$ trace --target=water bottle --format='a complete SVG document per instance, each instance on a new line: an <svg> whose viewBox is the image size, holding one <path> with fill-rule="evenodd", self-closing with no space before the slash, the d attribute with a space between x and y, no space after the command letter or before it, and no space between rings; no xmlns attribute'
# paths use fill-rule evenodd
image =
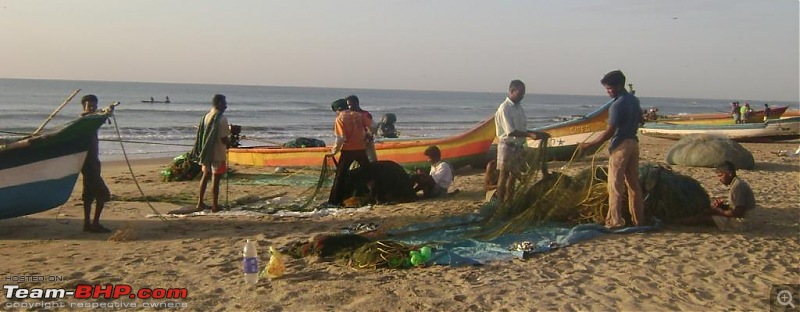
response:
<svg viewBox="0 0 800 312"><path fill-rule="evenodd" d="M257 250L257 246L255 242L248 239L244 247L243 252L243 267L244 277L245 283L252 284L256 284L258 281L258 273L259 275L258 267Z"/></svg>

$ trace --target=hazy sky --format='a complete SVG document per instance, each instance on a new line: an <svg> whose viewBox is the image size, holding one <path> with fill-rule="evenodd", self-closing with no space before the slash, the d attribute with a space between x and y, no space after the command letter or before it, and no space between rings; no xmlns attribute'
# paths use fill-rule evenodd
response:
<svg viewBox="0 0 800 312"><path fill-rule="evenodd" d="M529 92L540 93L604 95L598 80L609 70L622 69L642 96L736 99L797 100L800 96L800 8L798 0L531 0L508 1L430 0L381 1L377 0L275 1L123 0L0 0L0 78L38 78L360 88L505 92L510 79L520 78L527 83Z"/></svg>

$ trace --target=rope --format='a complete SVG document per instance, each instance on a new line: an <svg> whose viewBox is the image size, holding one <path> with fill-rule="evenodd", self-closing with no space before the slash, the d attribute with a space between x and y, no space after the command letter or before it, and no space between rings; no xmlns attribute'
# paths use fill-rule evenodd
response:
<svg viewBox="0 0 800 312"><path fill-rule="evenodd" d="M560 174L554 184L542 195L538 197L533 203L524 203L529 207L509 220L499 228L486 234L485 237L490 238L494 238L507 233L512 232L516 229L529 225L535 216L536 210L529 208L537 206L544 199L548 198L554 190L558 189L563 181L565 175ZM596 156L607 143L603 143L594 153L592 157L591 170L592 174L591 183L586 196L578 205L584 205L595 204L602 214L602 207L596 204L602 199L605 191L602 183L595 183L594 172ZM521 185L533 185L532 181L536 181L540 171L547 176L547 160L546 155L547 144L546 140L541 140L538 152L539 159L539 168L528 168L536 170L533 173L527 176L521 181ZM515 198L505 202L504 205L509 206L515 204L522 204L517 202L523 200L524 193L518 190L515 194ZM570 168L578 157L580 150L576 148L564 168ZM594 214L590 215L581 214L581 221L594 217ZM542 220L546 220L556 209L550 209L547 214ZM497 211L489 220L489 222L497 221ZM582 143L587 141L594 135L590 135ZM499 212L504 207L497 207ZM505 209L510 209L510 207L506 207Z"/></svg>
<svg viewBox="0 0 800 312"><path fill-rule="evenodd" d="M15 132L9 131L4 131L0 130L0 133L9 134L13 135L26 136L31 135L28 133Z"/></svg>
<svg viewBox="0 0 800 312"><path fill-rule="evenodd" d="M156 145L177 146L186 147L190 147L194 145L188 144L163 143L155 142L142 141L122 140L120 136L120 139L100 139L99 141L117 142L124 143L147 144Z"/></svg>
<svg viewBox="0 0 800 312"><path fill-rule="evenodd" d="M121 133L117 122L114 114L112 113L111 115L116 132L119 139L120 145L131 177L145 202L148 206L160 220L167 222L171 226L175 225L158 211L154 208L148 199L140 185L134 173L121 138Z"/></svg>
<svg viewBox="0 0 800 312"><path fill-rule="evenodd" d="M330 164L328 160L331 159L333 163L336 163L335 157L327 155L323 158L319 178L316 185L300 193L301 195L309 191L309 190L313 190L306 201L299 209L304 210L318 197L321 190L325 183L331 175ZM336 168L336 166L333 167Z"/></svg>

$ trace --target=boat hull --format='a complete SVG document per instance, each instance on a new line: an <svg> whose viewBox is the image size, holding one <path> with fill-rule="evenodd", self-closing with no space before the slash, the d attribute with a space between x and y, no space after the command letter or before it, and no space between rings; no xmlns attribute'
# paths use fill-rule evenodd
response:
<svg viewBox="0 0 800 312"><path fill-rule="evenodd" d="M579 143L591 141L607 129L608 111L613 102L609 101L590 114L576 119L532 129L534 131L543 131L549 134L547 155L550 160L571 160ZM540 140L528 139L527 146L533 151L537 150L541 143ZM597 148L585 151L587 153L593 153Z"/></svg>
<svg viewBox="0 0 800 312"><path fill-rule="evenodd" d="M731 115L724 113L717 113L713 114L703 114L681 115L656 120L659 122L666 122L676 124L695 124L699 125L701 124L718 125L735 124ZM763 109L758 111L755 111L750 115L746 121L746 123L764 123L764 113ZM770 117L769 120L775 120L781 118L788 108L788 106L784 106L782 107L778 107L771 109Z"/></svg>
<svg viewBox="0 0 800 312"><path fill-rule="evenodd" d="M438 146L442 152L442 158L448 161L455 168L486 160L489 148L495 136L494 118L489 118L466 132L451 137L434 139L389 139L377 141L375 145L377 155L379 160L390 160L398 163L407 168L426 167L430 165L424 153L425 149L432 145ZM232 148L228 150L228 160L230 164L262 167L320 167L326 154L330 151L330 147L295 148L273 147L246 147Z"/></svg>
<svg viewBox="0 0 800 312"><path fill-rule="evenodd" d="M769 142L783 140L790 140L800 138L800 117L793 117L775 120L770 120L765 123L740 124L720 125L685 125L655 122L646 124L640 130L641 134L656 137L677 140L687 135L702 134L722 136L726 137L735 141L744 142Z"/></svg>
<svg viewBox="0 0 800 312"><path fill-rule="evenodd" d="M17 217L45 211L59 206L66 202L73 190L85 158L92 136L105 121L108 115L100 114L85 116L54 131L37 136L0 146L0 219Z"/></svg>

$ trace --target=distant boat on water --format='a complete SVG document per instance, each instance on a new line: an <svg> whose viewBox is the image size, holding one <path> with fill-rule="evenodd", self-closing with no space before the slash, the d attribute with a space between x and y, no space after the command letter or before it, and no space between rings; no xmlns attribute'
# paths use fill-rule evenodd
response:
<svg viewBox="0 0 800 312"><path fill-rule="evenodd" d="M167 95L165 101L155 101L153 97L150 98L150 100L143 100L139 102L143 103L166 103L164 104L172 103Z"/></svg>

